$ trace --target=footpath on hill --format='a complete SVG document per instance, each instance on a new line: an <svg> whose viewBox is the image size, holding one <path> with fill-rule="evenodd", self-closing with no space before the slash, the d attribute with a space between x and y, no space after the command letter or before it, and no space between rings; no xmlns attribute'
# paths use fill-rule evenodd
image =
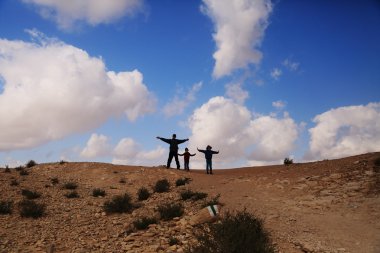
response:
<svg viewBox="0 0 380 253"><path fill-rule="evenodd" d="M233 169L229 170L215 170L215 175L206 175L204 171L193 170L189 172L159 167L120 166L98 163L87 163L41 164L28 169L29 175L22 175L13 169L9 174L0 169L0 201L13 200L14 208L12 214L0 215L0 252L184 252L187 246L194 242L194 229L188 220L202 208L202 201L182 201L179 194L186 189L207 193L209 199L220 195L219 201L223 203L222 214L227 211L246 210L264 221L264 226L269 232L278 252L288 253L311 252L327 252L376 253L380 252L380 189L379 182L380 170L374 164L374 160L380 157L380 153L372 153L335 160L328 160L310 163ZM167 221L162 220L145 230L132 230L131 225L137 219L143 217L152 217L157 215L157 206L165 202L170 203L182 202L184 206L183 216ZM17 210L17 204L23 199L21 189L29 189L42 193L38 201L46 205L46 214L39 219L21 218ZM104 202L113 198L111 197L129 192L139 206L130 213L120 214L106 214L103 209ZM165 193L153 193L152 188L159 179L166 179L171 183L170 191ZM79 198L70 199L64 196L68 190L62 188L66 182L75 182L78 186L77 191ZM152 194L148 200L138 201L135 196L141 187L146 187ZM104 189L107 196L95 198L91 195L94 188ZM176 179L190 177L190 183L176 188ZM57 184L52 183L53 178L59 179ZM10 183L17 180L17 185Z"/></svg>

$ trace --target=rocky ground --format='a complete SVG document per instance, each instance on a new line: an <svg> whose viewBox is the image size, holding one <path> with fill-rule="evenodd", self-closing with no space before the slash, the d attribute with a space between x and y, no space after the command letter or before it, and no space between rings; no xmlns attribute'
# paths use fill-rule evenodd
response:
<svg viewBox="0 0 380 253"><path fill-rule="evenodd" d="M189 220L198 213L205 201L182 201L179 194L185 189L208 193L208 200L220 194L219 201L223 203L222 214L226 211L247 210L263 220L265 228L269 231L277 252L289 253L308 252L380 253L380 169L374 165L374 160L380 157L380 153L371 153L337 160L328 160L310 163L233 169L229 170L215 170L215 175L207 175L201 170L186 171L156 167L135 167L96 163L69 163L41 164L28 169L29 175L22 175L13 168L9 174L0 169L0 201L14 201L13 214L0 215L0 252L183 252L187 245L195 242L194 229ZM139 218L158 216L157 207L164 203L183 203L185 207L184 216L168 221L160 220L146 230L133 230L133 222ZM42 193L37 202L46 204L46 216L36 219L20 217L17 205L23 198L21 194L22 188ZM140 206L131 213L119 214L106 214L103 209L104 202L127 192L133 197L133 202ZM168 193L153 193L149 199L144 201L137 201L137 190L144 186L152 192L152 188L159 179L168 179L172 185ZM63 185L68 182L75 182L79 186L76 190L80 197L69 199L64 196L69 190L63 189ZM193 179L188 185L176 187L175 180L186 177ZM92 190L98 187L106 191L106 197L92 197ZM52 184L52 178L58 178L59 184ZM18 185L11 185L11 180L18 181ZM172 244L175 237L179 242Z"/></svg>

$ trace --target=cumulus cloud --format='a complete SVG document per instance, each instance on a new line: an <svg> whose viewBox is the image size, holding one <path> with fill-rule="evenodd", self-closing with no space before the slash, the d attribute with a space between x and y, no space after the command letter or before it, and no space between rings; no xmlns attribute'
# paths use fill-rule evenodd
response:
<svg viewBox="0 0 380 253"><path fill-rule="evenodd" d="M274 68L271 72L270 74L273 79L277 81L280 77L282 74L282 70L278 68Z"/></svg>
<svg viewBox="0 0 380 253"><path fill-rule="evenodd" d="M132 16L142 10L143 4L143 0L110 0L106 1L102 0L80 0L72 1L50 0L22 0L24 3L36 5L41 16L45 18L50 19L57 23L60 28L66 30L72 29L78 21L84 22L93 26L103 23L110 23L124 16Z"/></svg>
<svg viewBox="0 0 380 253"><path fill-rule="evenodd" d="M112 163L116 164L139 165L157 165L164 164L165 162L167 150L160 146L153 150L147 151L143 150L140 144L131 138L123 138L116 146L113 151L113 159Z"/></svg>
<svg viewBox="0 0 380 253"><path fill-rule="evenodd" d="M182 114L186 107L190 104L196 99L196 95L201 88L202 86L202 82L198 82L193 85L186 93L182 98L178 95L175 96L174 99L164 106L163 111L166 117L171 117L173 116Z"/></svg>
<svg viewBox="0 0 380 253"><path fill-rule="evenodd" d="M249 93L241 87L241 83L230 83L232 84L228 84L225 86L226 92L226 96L232 99L238 103L240 104L244 104L245 101L248 97L249 99Z"/></svg>
<svg viewBox="0 0 380 253"><path fill-rule="evenodd" d="M215 40L217 49L213 56L215 60L213 75L216 79L230 74L235 70L241 68L247 68L249 64L257 64L261 61L262 53L258 50L266 28L268 24L268 19L272 9L272 5L270 0L204 0L201 9L206 15L210 17L214 24L215 28L215 32L212 37Z"/></svg>
<svg viewBox="0 0 380 253"><path fill-rule="evenodd" d="M272 102L272 106L279 110L284 108L286 106L286 102L282 101L283 100L280 100Z"/></svg>
<svg viewBox="0 0 380 253"><path fill-rule="evenodd" d="M137 69L130 72L119 72L107 71L105 64L100 58L92 57L85 51L55 39L47 39L39 37L40 42L29 42L0 39L0 75L4 82L3 91L0 95L0 136L0 151L34 147L52 140L56 140L74 133L84 132L99 126L111 117L119 117L125 114L129 120L134 121L137 117L155 111L155 99L143 82L143 76ZM33 35L39 32L32 32Z"/></svg>
<svg viewBox="0 0 380 253"><path fill-rule="evenodd" d="M367 105L341 107L333 109L316 116L313 120L316 126L308 130L310 134L309 152L306 156L306 159L315 159L338 158L363 153L376 151L380 151L380 103L370 103Z"/></svg>
<svg viewBox="0 0 380 253"><path fill-rule="evenodd" d="M290 154L294 148L294 144L298 137L299 127L286 113L281 119L273 115L261 115L254 117L252 113L245 107L229 99L222 97L213 97L205 104L195 110L193 114L189 119L189 124L192 134L190 138L190 145L193 150L197 147L203 147L210 145L221 151L218 160L221 161L220 167L229 167L229 165L240 160L271 162L277 162Z"/></svg>
<svg viewBox="0 0 380 253"><path fill-rule="evenodd" d="M87 143L86 147L81 151L80 156L86 158L90 158L101 157L110 155L111 149L111 147L108 141L108 137L104 136L105 135L92 134L90 138Z"/></svg>

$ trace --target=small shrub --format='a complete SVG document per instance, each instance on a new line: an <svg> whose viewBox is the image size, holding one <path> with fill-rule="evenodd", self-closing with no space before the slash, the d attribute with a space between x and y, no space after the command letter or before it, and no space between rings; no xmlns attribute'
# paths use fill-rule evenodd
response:
<svg viewBox="0 0 380 253"><path fill-rule="evenodd" d="M293 164L293 159L287 158L285 158L284 161L284 165L288 165Z"/></svg>
<svg viewBox="0 0 380 253"><path fill-rule="evenodd" d="M150 197L150 193L148 189L144 187L141 187L138 191L137 196L138 194L138 200L141 201L146 200Z"/></svg>
<svg viewBox="0 0 380 253"><path fill-rule="evenodd" d="M23 169L19 171L19 173L22 177L23 176L29 175L29 172L24 169Z"/></svg>
<svg viewBox="0 0 380 253"><path fill-rule="evenodd" d="M72 190L77 189L78 185L74 182L69 182L65 183L63 187L65 188L63 189L67 189Z"/></svg>
<svg viewBox="0 0 380 253"><path fill-rule="evenodd" d="M30 168L36 166L37 164L34 160L30 160L26 165L27 168Z"/></svg>
<svg viewBox="0 0 380 253"><path fill-rule="evenodd" d="M194 192L190 190L185 190L180 193L181 199L185 201L189 199L195 201L206 198L208 195L207 193L199 192Z"/></svg>
<svg viewBox="0 0 380 253"><path fill-rule="evenodd" d="M154 191L158 193L168 192L170 188L170 184L168 180L166 179L161 179L163 180L158 180L155 185L154 187Z"/></svg>
<svg viewBox="0 0 380 253"><path fill-rule="evenodd" d="M193 201L195 201L203 199L207 197L208 195L207 193L201 192L194 192L192 198Z"/></svg>
<svg viewBox="0 0 380 253"><path fill-rule="evenodd" d="M51 183L54 185L58 184L59 183L59 179L56 177L55 177L51 179Z"/></svg>
<svg viewBox="0 0 380 253"><path fill-rule="evenodd" d="M194 193L190 190L186 190L184 191L183 191L180 193L181 199L185 201L192 198L193 194Z"/></svg>
<svg viewBox="0 0 380 253"><path fill-rule="evenodd" d="M126 183L126 180L123 178L119 180L119 183L124 184Z"/></svg>
<svg viewBox="0 0 380 253"><path fill-rule="evenodd" d="M220 222L206 225L195 235L199 243L190 247L190 252L195 253L204 253L208 252L213 253L221 253L225 252L234 253L274 253L274 248L268 234L263 228L262 221L256 218L251 214L244 210L234 215L230 213L227 213Z"/></svg>
<svg viewBox="0 0 380 253"><path fill-rule="evenodd" d="M157 219L153 217L149 218L150 217L143 217L133 222L134 227L138 230L142 230L147 229L150 224L155 224L157 223Z"/></svg>
<svg viewBox="0 0 380 253"><path fill-rule="evenodd" d="M378 167L380 167L380 157L377 157L374 161L374 165Z"/></svg>
<svg viewBox="0 0 380 253"><path fill-rule="evenodd" d="M11 214L12 212L12 207L13 203L10 201L0 201L0 214Z"/></svg>
<svg viewBox="0 0 380 253"><path fill-rule="evenodd" d="M10 186L18 186L19 184L19 183L16 179L12 179L10 183Z"/></svg>
<svg viewBox="0 0 380 253"><path fill-rule="evenodd" d="M209 206L216 205L220 205L220 200L219 202L220 194L219 194L213 198L210 199L205 201L202 205L203 208Z"/></svg>
<svg viewBox="0 0 380 253"><path fill-rule="evenodd" d="M94 188L92 194L94 197L98 197L100 196L104 197L106 194L105 190L104 190L97 188L95 190Z"/></svg>
<svg viewBox="0 0 380 253"><path fill-rule="evenodd" d="M176 180L176 185L177 187L180 186L187 184L191 181L191 178L181 178Z"/></svg>
<svg viewBox="0 0 380 253"><path fill-rule="evenodd" d="M11 171L8 165L6 165L4 173L5 172L6 173L10 173Z"/></svg>
<svg viewBox="0 0 380 253"><path fill-rule="evenodd" d="M32 200L23 200L23 201L19 203L21 217L26 217L37 218L42 217L45 213L45 208L46 208L44 204L39 204Z"/></svg>
<svg viewBox="0 0 380 253"><path fill-rule="evenodd" d="M25 197L30 200L31 199L36 199L40 197L41 195L41 194L35 191L31 191L26 189L22 189L21 192L21 194Z"/></svg>
<svg viewBox="0 0 380 253"><path fill-rule="evenodd" d="M69 193L64 194L65 197L68 198L79 198L80 197L78 193L76 191L72 191Z"/></svg>
<svg viewBox="0 0 380 253"><path fill-rule="evenodd" d="M175 237L171 236L169 239L169 245L171 246L179 244L179 239Z"/></svg>
<svg viewBox="0 0 380 253"><path fill-rule="evenodd" d="M63 164L68 163L66 161L62 160L58 163L61 165L65 165Z"/></svg>
<svg viewBox="0 0 380 253"><path fill-rule="evenodd" d="M21 171L24 170L24 167L22 166L19 166L15 167L16 172L17 171Z"/></svg>
<svg viewBox="0 0 380 253"><path fill-rule="evenodd" d="M161 219L166 220L170 220L176 217L180 217L183 215L184 211L183 205L180 203L165 203L163 204L158 206L158 211L160 215Z"/></svg>
<svg viewBox="0 0 380 253"><path fill-rule="evenodd" d="M104 204L103 208L106 213L127 213L131 212L134 206L133 205L131 201L131 196L127 193L123 195L118 195L113 197L111 201L106 201Z"/></svg>

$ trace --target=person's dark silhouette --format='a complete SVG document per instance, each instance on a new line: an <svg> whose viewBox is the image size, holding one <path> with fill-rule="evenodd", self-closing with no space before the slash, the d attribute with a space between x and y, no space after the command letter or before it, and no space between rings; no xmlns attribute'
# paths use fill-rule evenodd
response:
<svg viewBox="0 0 380 253"><path fill-rule="evenodd" d="M213 174L212 171L212 158L213 154L217 154L220 152L218 151L213 151L211 146L209 144L206 148L206 150L199 150L201 149L197 148L198 151L203 153L205 154L206 164L206 173L209 174Z"/></svg>
<svg viewBox="0 0 380 253"><path fill-rule="evenodd" d="M180 164L178 158L178 145L185 142L189 140L190 139L185 139L179 140L181 139L176 139L176 134L172 134L172 139L168 139L160 137L157 136L156 138L169 144L170 144L169 151L169 156L167 162L167 168L170 168L170 165L173 158L174 156L176 163L178 171L180 168Z"/></svg>

